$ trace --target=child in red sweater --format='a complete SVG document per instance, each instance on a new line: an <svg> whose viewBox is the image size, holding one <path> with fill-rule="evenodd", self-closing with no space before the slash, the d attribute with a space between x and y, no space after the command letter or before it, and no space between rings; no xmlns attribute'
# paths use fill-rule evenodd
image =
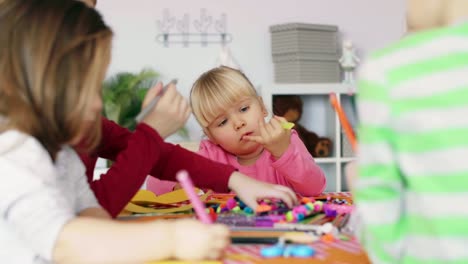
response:
<svg viewBox="0 0 468 264"><path fill-rule="evenodd" d="M164 180L170 180L175 181L175 175L178 171L183 169L188 171L196 186L204 188L209 188L219 192L235 191L246 204L255 209L257 199L265 196L280 198L290 205L296 202L296 198L293 192L287 187L260 182L236 171L234 167L214 162L182 148L166 142L163 139L176 131L185 124L190 112L187 100L171 85L162 96L152 111L146 116L133 133L106 119L102 119L102 139L97 149L91 154L80 153L80 157L85 164L88 181L100 204L114 217L120 212L140 188L148 175ZM97 181L93 181L93 171L98 157L114 160L112 167ZM149 91L142 105L147 105L162 89L161 84ZM82 1L93 7L97 1L87 0Z"/></svg>

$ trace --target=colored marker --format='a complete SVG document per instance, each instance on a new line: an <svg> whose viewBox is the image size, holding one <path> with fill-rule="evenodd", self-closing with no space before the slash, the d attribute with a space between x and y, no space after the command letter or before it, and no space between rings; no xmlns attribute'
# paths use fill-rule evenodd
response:
<svg viewBox="0 0 468 264"><path fill-rule="evenodd" d="M340 122L343 127L345 133L354 151L356 151L357 147L357 143L355 135L353 130L348 120L346 115L341 107L340 103L338 101L337 97L335 93L330 93L330 102L333 107L338 115Z"/></svg>
<svg viewBox="0 0 468 264"><path fill-rule="evenodd" d="M197 216L200 220L202 222L206 224L211 224L212 220L207 213L203 204L196 193L195 194L194 186L187 172L188 171L183 170L178 172L176 177L179 182L189 198L191 202Z"/></svg>
<svg viewBox="0 0 468 264"><path fill-rule="evenodd" d="M173 84L176 85L177 83L177 79L173 79L165 86L163 88L161 93L155 97L153 99L135 118L137 122L141 122L144 117L152 110L159 100L163 92L166 91L169 86L169 85Z"/></svg>
<svg viewBox="0 0 468 264"><path fill-rule="evenodd" d="M291 122L282 122L281 125L284 129L289 130L293 128L295 124Z"/></svg>

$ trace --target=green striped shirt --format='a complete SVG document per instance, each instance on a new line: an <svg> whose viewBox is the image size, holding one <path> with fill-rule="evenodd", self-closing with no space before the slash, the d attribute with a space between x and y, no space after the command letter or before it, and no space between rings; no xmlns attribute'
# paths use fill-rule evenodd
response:
<svg viewBox="0 0 468 264"><path fill-rule="evenodd" d="M362 68L359 81L358 108L360 120L359 136L359 177L355 184L355 197L358 211L363 222L363 243L374 263L468 263L468 23L452 27L427 31L408 36L397 43L372 55Z"/></svg>

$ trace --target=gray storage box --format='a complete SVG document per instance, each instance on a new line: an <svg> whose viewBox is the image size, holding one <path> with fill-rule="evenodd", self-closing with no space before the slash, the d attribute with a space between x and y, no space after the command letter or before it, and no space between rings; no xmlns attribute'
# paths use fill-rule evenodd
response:
<svg viewBox="0 0 468 264"><path fill-rule="evenodd" d="M275 81L278 83L307 83L340 82L340 67L338 61L338 54L320 54L308 53L306 54L283 54L274 56L273 60L275 72Z"/></svg>
<svg viewBox="0 0 468 264"><path fill-rule="evenodd" d="M337 38L338 27L330 25L307 24L301 23L287 23L289 24L276 25L270 27L271 36L272 52L273 55L287 53L329 53L333 54L338 53Z"/></svg>
<svg viewBox="0 0 468 264"><path fill-rule="evenodd" d="M276 25L270 27L272 46L272 53L275 71L275 81L278 83L310 83L333 82L340 82L340 75L339 54L337 46L337 35L338 27L330 25L324 25L297 23L287 23L289 24Z"/></svg>

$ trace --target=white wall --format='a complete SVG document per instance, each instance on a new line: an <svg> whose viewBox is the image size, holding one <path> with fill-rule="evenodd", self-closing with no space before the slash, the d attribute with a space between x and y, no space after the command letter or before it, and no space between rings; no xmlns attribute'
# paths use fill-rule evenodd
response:
<svg viewBox="0 0 468 264"><path fill-rule="evenodd" d="M269 25L293 22L328 24L337 25L344 38L349 38L354 42L361 57L365 56L369 51L380 48L401 37L404 32L405 0L255 0L196 0L98 0L97 8L102 12L106 20L112 27L115 33L112 62L109 71L109 75L121 71L138 71L147 66L154 68L166 79L177 77L179 81L178 88L187 99L191 85L198 75L214 66L221 46L214 44L204 47L198 44L193 44L186 48L181 45L174 45L166 48L154 40L158 32L156 21L162 17L163 10L167 8L178 20L187 12L190 16L191 21L198 18L201 8L206 8L209 14L216 20L221 13L226 13L228 31L233 37L230 49L245 72L255 84L266 84L274 82L273 65L270 50ZM193 139L198 139L202 133L192 117L187 124ZM190 31L195 31L192 23ZM269 89L263 85L261 89Z"/></svg>

